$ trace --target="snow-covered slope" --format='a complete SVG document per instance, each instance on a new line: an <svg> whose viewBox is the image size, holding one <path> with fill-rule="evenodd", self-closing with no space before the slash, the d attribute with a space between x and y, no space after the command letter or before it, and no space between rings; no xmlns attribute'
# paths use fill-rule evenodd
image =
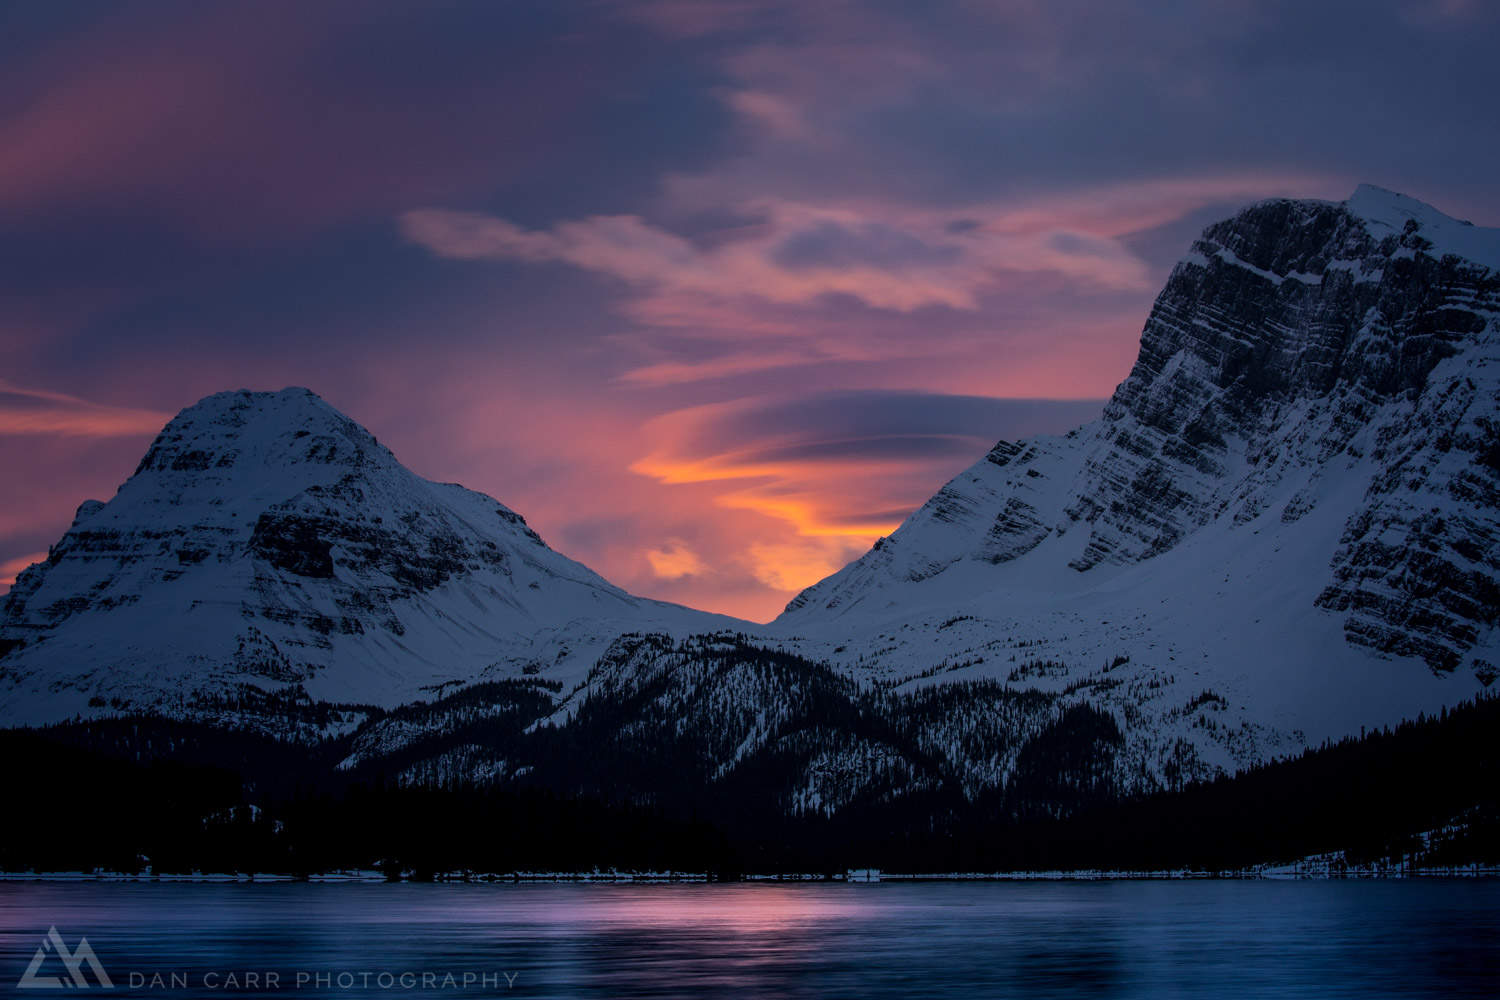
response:
<svg viewBox="0 0 1500 1000"><path fill-rule="evenodd" d="M1038 683L1146 712L1164 732L1178 721L1198 740L1206 723L1181 709L1207 689L1225 702L1218 724L1235 731L1261 724L1321 737L1403 717L1469 696L1495 678L1500 650L1500 236L1368 185L1344 203L1271 200L1208 228L1173 272L1144 327L1139 359L1098 420L1065 436L999 444L858 560L795 598L774 628L801 637L803 652L890 675L930 666L942 678L1010 675L1028 660L1060 664ZM1100 666L1127 657L1129 665L1103 675ZM1227 760L1238 758L1227 737L1217 740Z"/></svg>
<svg viewBox="0 0 1500 1000"><path fill-rule="evenodd" d="M720 628L725 619L631 596L543 543L519 515L487 496L414 476L366 431L303 388L273 393L230 392L211 396L180 413L161 433L134 474L109 503L86 502L47 560L23 572L0 610L0 721L33 723L125 706L203 713L255 690L323 701L397 705L460 682L532 672L581 676L619 632L647 626L672 633Z"/></svg>
<svg viewBox="0 0 1500 1000"><path fill-rule="evenodd" d="M307 736L361 725L345 766L391 766L407 780L516 780L544 772L566 793L618 783L650 802L668 784L712 785L728 796L779 788L767 808L813 813L916 794L1031 796L1025 777L1087 758L1085 772L1055 774L1054 791L1105 775L1117 791L1168 786L1467 699L1496 679L1500 645L1500 232L1462 224L1406 197L1362 186L1348 202L1268 201L1208 228L1173 272L1145 324L1137 362L1098 420L1064 436L1000 443L860 559L802 594L766 628L635 598L546 547L515 513L483 495L414 477L364 431L306 391L219 394L180 414L109 504L87 503L46 562L24 573L0 610L0 723L30 723L130 708L283 727ZM317 702L403 707L370 720Z"/></svg>

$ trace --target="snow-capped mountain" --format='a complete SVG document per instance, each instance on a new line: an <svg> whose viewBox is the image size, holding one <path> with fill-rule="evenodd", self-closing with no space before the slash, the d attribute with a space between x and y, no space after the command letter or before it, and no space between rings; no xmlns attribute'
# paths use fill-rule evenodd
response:
<svg viewBox="0 0 1500 1000"><path fill-rule="evenodd" d="M1168 786L1463 701L1495 680L1500 648L1500 232L1463 224L1401 195L1363 186L1347 202L1267 201L1208 228L1173 272L1145 324L1138 361L1097 420L1065 436L999 443L860 559L800 595L767 627L635 598L545 546L517 514L484 495L416 478L359 427L304 390L213 395L175 418L113 501L87 504L45 563L24 572L0 610L0 723L31 723L132 710L284 728L308 739L342 732L343 769L384 768L401 780L533 781L559 792L656 802L701 791L727 808L822 814L916 802L1001 800L1009 811L1060 814L1090 795Z"/></svg>
<svg viewBox="0 0 1500 1000"><path fill-rule="evenodd" d="M769 629L683 643L656 636L623 637L581 682L536 715L627 757L685 741L699 751L690 764L730 784L736 772L780 775L779 807L835 809L864 795L903 795L957 786L967 798L1010 787L1049 741L1090 747L1116 787L1150 787L1208 775L1465 700L1494 679L1497 560L1497 322L1500 233L1459 223L1402 196L1365 186L1346 203L1267 201L1207 230L1172 274L1144 329L1139 361L1098 420L1065 436L999 444L858 561L800 595ZM487 738L477 721L513 711L514 691L479 706L464 696L370 726L357 741L349 766L404 752L435 730L451 734L449 744L406 758L409 776L525 770L545 763L520 743Z"/></svg>
<svg viewBox="0 0 1500 1000"><path fill-rule="evenodd" d="M206 398L173 418L112 501L86 501L46 561L23 572L0 610L0 719L32 723L123 707L209 712L219 701L257 691L318 701L393 706L492 674L507 676L541 668L586 671L618 632L647 626L669 632L712 630L725 619L632 596L545 545L517 513L481 493L416 477L365 430L304 388L275 393L228 392Z"/></svg>
<svg viewBox="0 0 1500 1000"><path fill-rule="evenodd" d="M1495 679L1500 651L1500 230L1475 228L1401 195L1364 185L1345 203L1269 200L1208 228L1175 268L1144 326L1138 360L1098 420L1064 436L1003 443L948 484L868 554L794 598L776 626L806 637L808 653L861 659L885 674L930 661L969 662L959 677L1004 674L1015 660L1057 661L1050 684L1116 701L1121 679L1154 675L1145 703L1184 704L1206 687L1233 709L1227 721L1330 736L1467 697ZM1119 655L1133 665L1105 679L1096 669Z"/></svg>

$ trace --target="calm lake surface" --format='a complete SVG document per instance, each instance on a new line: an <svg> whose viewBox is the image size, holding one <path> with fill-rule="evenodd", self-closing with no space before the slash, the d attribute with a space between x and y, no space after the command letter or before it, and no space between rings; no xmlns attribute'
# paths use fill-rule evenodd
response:
<svg viewBox="0 0 1500 1000"><path fill-rule="evenodd" d="M0 883L0 990L16 988L52 925L95 994L96 975L74 950L85 936L114 987L112 993L171 998L211 996L356 997L1071 997L1492 997L1500 995L1500 882L1479 880L1278 882L1049 882L876 884L613 885ZM61 958L49 951L34 977L69 978ZM16 990L16 996L57 995L53 990Z"/></svg>

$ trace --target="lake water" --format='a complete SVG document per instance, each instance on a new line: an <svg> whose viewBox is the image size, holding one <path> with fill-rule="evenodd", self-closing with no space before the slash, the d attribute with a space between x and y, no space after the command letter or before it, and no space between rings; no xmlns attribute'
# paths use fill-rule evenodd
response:
<svg viewBox="0 0 1500 1000"><path fill-rule="evenodd" d="M93 994L98 975L76 949L85 936L116 994L176 998L212 996L349 997L906 997L1024 998L1043 997L1492 997L1500 995L1500 882L1480 880L1283 882L1079 882L671 885L0 883L0 990L18 985L52 925ZM47 951L32 978L67 983L70 973L54 951ZM16 996L57 995L53 990L17 990Z"/></svg>

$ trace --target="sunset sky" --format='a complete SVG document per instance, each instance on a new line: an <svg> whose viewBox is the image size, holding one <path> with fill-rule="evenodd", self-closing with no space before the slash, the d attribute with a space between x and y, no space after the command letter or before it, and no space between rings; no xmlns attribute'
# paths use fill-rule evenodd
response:
<svg viewBox="0 0 1500 1000"><path fill-rule="evenodd" d="M211 391L307 385L364 425L419 474L488 492L522 513L550 544L634 592L764 621L801 588L843 565L1001 437L1063 431L1092 417L1128 370L1152 296L1198 229L1255 198L1286 195L1342 199L1362 180L1403 191L1480 224L1500 225L1500 4L1459 0L1200 0L1119 5L1069 0L916 4L667 0L652 2L17 3L0 10L0 590L64 531L79 501L111 496L169 416Z"/></svg>

